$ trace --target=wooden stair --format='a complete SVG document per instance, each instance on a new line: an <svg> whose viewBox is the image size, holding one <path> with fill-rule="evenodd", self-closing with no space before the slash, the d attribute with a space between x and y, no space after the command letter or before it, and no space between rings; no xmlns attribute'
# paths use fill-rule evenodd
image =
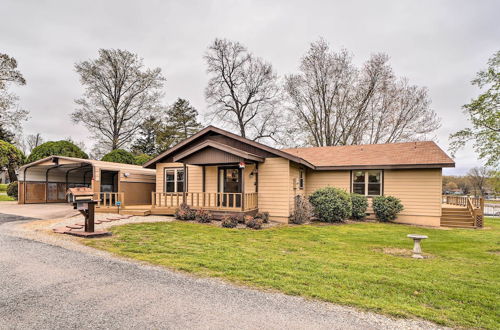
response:
<svg viewBox="0 0 500 330"><path fill-rule="evenodd" d="M141 216L147 216L151 214L151 212L150 210L142 209L137 209L128 208L120 210L120 214L128 215Z"/></svg>
<svg viewBox="0 0 500 330"><path fill-rule="evenodd" d="M467 208L461 208L455 207L451 208L447 208L443 207L442 210L441 222L441 226L445 227L468 228L475 228L474 220L471 215Z"/></svg>

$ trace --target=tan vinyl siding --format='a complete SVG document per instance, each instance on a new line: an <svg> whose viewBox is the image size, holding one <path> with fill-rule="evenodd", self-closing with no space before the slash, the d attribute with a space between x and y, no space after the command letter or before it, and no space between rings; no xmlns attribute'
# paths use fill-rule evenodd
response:
<svg viewBox="0 0 500 330"><path fill-rule="evenodd" d="M206 192L218 192L218 184L217 180L218 172L218 167L216 166L206 166L205 174L206 176Z"/></svg>
<svg viewBox="0 0 500 330"><path fill-rule="evenodd" d="M299 188L300 171L301 167L298 165L294 163L290 163L290 168L289 183L290 187L289 192L289 202L290 212L292 212L294 208L294 204L295 196L300 195L304 195L306 190L305 189L307 185L306 178L306 172L304 168L304 189Z"/></svg>
<svg viewBox="0 0 500 330"><path fill-rule="evenodd" d="M305 186L307 195L311 194L318 189L323 187L330 186L342 189L350 193L350 171L321 171L307 170Z"/></svg>
<svg viewBox="0 0 500 330"><path fill-rule="evenodd" d="M125 198L124 204L129 206L130 205L143 205L147 204L147 205L151 204L151 193L154 191L155 185L154 183L134 182L120 182L120 191L124 193L124 200Z"/></svg>
<svg viewBox="0 0 500 330"><path fill-rule="evenodd" d="M253 164L247 164L242 174L244 179L244 192L247 193L252 193L256 191L255 180L255 175L251 176L251 172L255 169L255 165Z"/></svg>
<svg viewBox="0 0 500 330"><path fill-rule="evenodd" d="M389 196L394 196L401 199L405 209L401 212L400 216L426 216L441 217L441 211L442 177L440 169L414 169L410 170L384 170L384 195Z"/></svg>
<svg viewBox="0 0 500 330"><path fill-rule="evenodd" d="M289 160L282 158L266 158L265 162L259 165L259 183L258 202L260 211L266 211L270 213L271 219L278 221L287 222L289 214L289 202L290 186L289 182L290 172Z"/></svg>
<svg viewBox="0 0 500 330"><path fill-rule="evenodd" d="M153 175L147 175L142 173L134 172L136 171L125 170L121 170L120 173L120 181L123 182L132 182L151 183L155 183L155 176ZM125 174L129 174L126 177Z"/></svg>
<svg viewBox="0 0 500 330"><path fill-rule="evenodd" d="M188 172L188 192L202 192L202 166L189 165L187 166Z"/></svg>

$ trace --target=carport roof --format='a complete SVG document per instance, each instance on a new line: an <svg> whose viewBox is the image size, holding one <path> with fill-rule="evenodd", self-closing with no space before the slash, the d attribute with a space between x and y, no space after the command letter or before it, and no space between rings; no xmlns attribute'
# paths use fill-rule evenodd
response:
<svg viewBox="0 0 500 330"><path fill-rule="evenodd" d="M155 175L155 170L147 169L137 165L126 164L111 162L87 159L78 158L63 156L59 156L53 155L22 166L19 170L21 171L26 168L36 166L53 166L59 163L61 159L65 161L63 165L69 165L73 164L77 165L84 164L88 164L94 167L97 167L101 169L118 171L121 170L128 170L143 174L150 175Z"/></svg>

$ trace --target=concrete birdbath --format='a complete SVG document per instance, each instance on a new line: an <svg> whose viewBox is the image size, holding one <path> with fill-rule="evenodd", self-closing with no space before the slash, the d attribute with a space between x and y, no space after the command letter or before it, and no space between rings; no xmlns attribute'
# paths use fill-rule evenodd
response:
<svg viewBox="0 0 500 330"><path fill-rule="evenodd" d="M415 258L419 259L423 259L421 246L420 244L421 240L429 238L427 237L429 236L414 234L408 234L407 236L408 238L412 238L414 241L413 253L412 257Z"/></svg>

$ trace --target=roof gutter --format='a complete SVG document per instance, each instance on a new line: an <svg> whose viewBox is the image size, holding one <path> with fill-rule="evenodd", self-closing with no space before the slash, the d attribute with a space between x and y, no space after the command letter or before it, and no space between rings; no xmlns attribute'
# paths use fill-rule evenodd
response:
<svg viewBox="0 0 500 330"><path fill-rule="evenodd" d="M403 164L381 165L357 165L335 166L316 166L315 170L321 171L332 170L343 170L366 169L417 169L432 168L436 168L455 167L455 163L438 163L434 164Z"/></svg>

